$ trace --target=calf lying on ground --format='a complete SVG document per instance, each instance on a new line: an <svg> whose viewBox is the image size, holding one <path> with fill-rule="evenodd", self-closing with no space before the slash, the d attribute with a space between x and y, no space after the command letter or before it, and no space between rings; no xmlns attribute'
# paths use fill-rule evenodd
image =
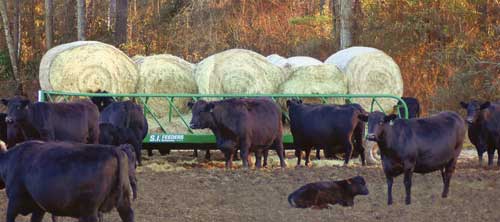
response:
<svg viewBox="0 0 500 222"><path fill-rule="evenodd" d="M425 118L403 119L397 119L396 115L387 116L381 112L374 112L367 115L360 115L359 118L364 121L368 121L368 139L377 142L380 149L383 169L386 177L388 188L388 205L392 204L392 190L393 178L404 173L404 181L406 192L406 204L411 204L411 192L412 176L413 172L424 174L435 171L440 170L444 184L444 188L442 194L443 198L447 197L451 178L454 171L457 160L462 148L465 135L465 122L457 113L451 112L444 112Z"/></svg>
<svg viewBox="0 0 500 222"><path fill-rule="evenodd" d="M307 184L295 191L288 196L288 201L292 207L301 208L307 208L311 207L317 209L321 209L328 208L328 204L339 204L343 206L353 206L354 204L353 200L355 195L368 195L369 193L364 178L360 176L357 176L346 180L334 181L326 181Z"/></svg>

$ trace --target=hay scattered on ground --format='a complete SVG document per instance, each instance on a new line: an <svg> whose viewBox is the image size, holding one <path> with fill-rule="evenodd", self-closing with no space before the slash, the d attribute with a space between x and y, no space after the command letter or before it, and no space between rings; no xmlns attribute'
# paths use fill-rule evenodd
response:
<svg viewBox="0 0 500 222"><path fill-rule="evenodd" d="M114 93L127 93L136 92L138 80L139 80L138 71L132 60L124 53L111 45L93 41L79 41L57 46L51 49L44 55L40 64L39 76L41 88L45 90L56 90L74 92L94 92L98 89Z"/></svg>
<svg viewBox="0 0 500 222"><path fill-rule="evenodd" d="M324 63L331 64L335 64L346 74L347 78L348 92L351 94L388 94L398 96L403 96L403 82L399 68L392 58L383 52L374 48L362 47L352 47L338 52L328 58ZM377 99L385 111L391 111L398 101L392 99ZM361 104L366 109L370 111L371 99L358 99L353 101ZM377 105L373 109L378 110Z"/></svg>
<svg viewBox="0 0 500 222"><path fill-rule="evenodd" d="M240 49L230 49L210 56L201 61L196 67L195 72L195 77L199 93L204 94L226 94L231 93L254 94L276 93L278 87L286 78L283 70L267 61L265 57L257 53L248 50Z"/></svg>
<svg viewBox="0 0 500 222"><path fill-rule="evenodd" d="M140 81L138 87L138 92L141 93L193 93L197 93L197 86L192 74L194 67L194 65L178 57L165 54L161 55L155 55L135 59L139 69ZM160 118L168 115L170 103L164 98L150 98L148 104ZM180 112L185 113L189 111L189 110L186 104L191 99L183 99L175 98L173 102ZM178 114L174 111L173 111L176 116Z"/></svg>

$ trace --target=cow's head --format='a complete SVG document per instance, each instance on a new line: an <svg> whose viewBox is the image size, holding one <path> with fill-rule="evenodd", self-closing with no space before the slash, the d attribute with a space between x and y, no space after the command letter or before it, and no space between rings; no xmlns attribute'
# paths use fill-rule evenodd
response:
<svg viewBox="0 0 500 222"><path fill-rule="evenodd" d="M192 101L188 102L188 106L192 109L192 118L190 122L190 128L193 129L201 129L208 128L214 126L214 122L215 122L213 113L215 106L216 105L212 102L208 102L203 100L199 100L193 103Z"/></svg>
<svg viewBox="0 0 500 222"><path fill-rule="evenodd" d="M90 98L93 103L98 107L98 109L100 112L110 104L116 101L111 97L107 96L96 96ZM109 92L105 91L98 90L94 93L107 93Z"/></svg>
<svg viewBox="0 0 500 222"><path fill-rule="evenodd" d="M299 99L289 99L289 101L288 99L286 103L288 108L289 107L292 105L298 105L303 103L303 101Z"/></svg>
<svg viewBox="0 0 500 222"><path fill-rule="evenodd" d="M363 177L361 176L357 176L352 178L346 180L346 181L349 185L349 188L352 194L357 195L368 195L369 193L369 191L367 187L366 188L366 183Z"/></svg>
<svg viewBox="0 0 500 222"><path fill-rule="evenodd" d="M397 118L397 115L393 114L387 116L382 112L376 111L366 115L368 114L359 114L358 117L361 121L368 122L368 130L367 139L373 141L377 141L383 136L384 132L384 128L392 121Z"/></svg>
<svg viewBox="0 0 500 222"><path fill-rule="evenodd" d="M475 100L473 100L468 103L462 102L460 102L461 107L467 110L467 114L466 121L470 124L475 123L478 118L480 114L480 111L485 109L489 107L492 104L489 102L481 103Z"/></svg>
<svg viewBox="0 0 500 222"><path fill-rule="evenodd" d="M29 103L30 105L30 100L20 97L15 97L11 99L1 99L1 102L8 108L7 112L7 116L5 119L6 123L10 124L15 123L26 121L28 114L28 110L27 110Z"/></svg>

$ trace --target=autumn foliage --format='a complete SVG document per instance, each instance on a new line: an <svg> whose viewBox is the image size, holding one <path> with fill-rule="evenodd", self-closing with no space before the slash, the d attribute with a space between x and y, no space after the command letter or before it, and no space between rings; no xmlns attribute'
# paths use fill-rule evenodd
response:
<svg viewBox="0 0 500 222"><path fill-rule="evenodd" d="M497 0L462 0L450 1L428 0L361 0L353 17L355 21L354 44L381 49L394 58L401 69L405 85L405 96L416 96L421 102L426 113L447 109L458 110L458 101L472 99L500 100L500 7ZM336 15L331 10L331 1L319 0L129 0L127 43L118 46L131 56L139 54L145 55L165 53L179 56L191 62L197 62L209 55L231 48L246 48L266 55L276 53L285 56L307 55L322 60L339 50L333 21ZM44 42L44 9L42 0L21 1L21 46L20 60L21 76L28 95L32 96L37 88L38 64L46 49ZM113 43L112 31L107 24L109 1L87 0L87 39ZM74 13L66 7L68 1L54 0L54 35L55 45L76 40L76 32L66 22L74 22ZM0 39L0 75L5 83L13 79L9 72L9 59L3 35ZM6 86L2 96L12 95L13 91Z"/></svg>

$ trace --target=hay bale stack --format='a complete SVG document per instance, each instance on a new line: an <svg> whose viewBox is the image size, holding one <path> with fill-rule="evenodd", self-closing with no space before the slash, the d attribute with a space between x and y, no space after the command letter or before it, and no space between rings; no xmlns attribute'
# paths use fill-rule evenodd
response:
<svg viewBox="0 0 500 222"><path fill-rule="evenodd" d="M94 41L79 41L57 46L49 50L43 57L40 64L39 76L41 88L45 90L54 90L74 92L94 92L99 89L114 93L131 93L136 92L139 78L138 71L132 60L120 50L110 45Z"/></svg>
<svg viewBox="0 0 500 222"><path fill-rule="evenodd" d="M321 65L305 66L296 68L291 74L289 79L280 86L280 93L287 94L347 94L347 81L345 76L335 65L323 64ZM321 99L315 98L307 98L303 102L310 103L321 103ZM329 99L328 103L344 103L342 99Z"/></svg>
<svg viewBox="0 0 500 222"><path fill-rule="evenodd" d="M327 64L335 64L346 75L347 79L348 92L351 94L389 94L399 96L403 96L403 82L399 67L390 56L377 49L365 47L352 47L340 51L329 57L325 62ZM398 101L391 99L377 99L385 111L390 111ZM353 101L361 104L365 109L370 110L371 99L355 99ZM378 110L377 105L373 109Z"/></svg>
<svg viewBox="0 0 500 222"><path fill-rule="evenodd" d="M139 69L140 80L138 86L138 93L163 93L167 94L182 93L197 93L197 88L196 83L192 74L194 67L192 64L178 57L164 54L144 57L136 61ZM169 109L169 102L164 98L151 98L148 103L148 104L160 118L168 115ZM176 98L173 103L182 113L186 113L189 109L186 105L189 99L180 99Z"/></svg>
<svg viewBox="0 0 500 222"><path fill-rule="evenodd" d="M198 86L198 90L200 94L224 94L231 93L254 94L276 93L278 87L286 78L283 70L267 61L265 57L257 53L248 50L240 49L231 49L215 54L204 59L196 66L194 75Z"/></svg>

